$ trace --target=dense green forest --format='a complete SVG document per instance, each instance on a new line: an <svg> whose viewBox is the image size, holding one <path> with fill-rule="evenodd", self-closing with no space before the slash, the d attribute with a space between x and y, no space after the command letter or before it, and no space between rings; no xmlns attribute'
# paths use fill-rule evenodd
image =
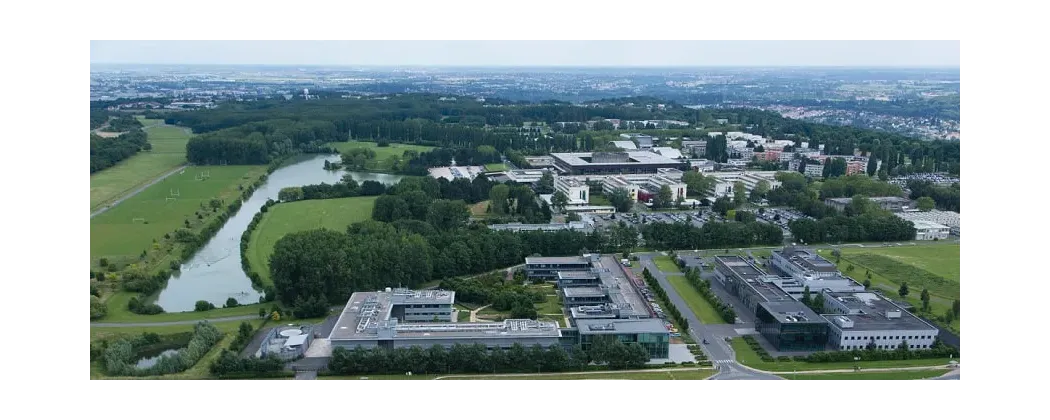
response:
<svg viewBox="0 0 1050 420"><path fill-rule="evenodd" d="M137 129L133 130L115 137L106 138L94 134L90 134L90 174L110 167L136 154L141 150L150 150L151 146L144 131Z"/></svg>

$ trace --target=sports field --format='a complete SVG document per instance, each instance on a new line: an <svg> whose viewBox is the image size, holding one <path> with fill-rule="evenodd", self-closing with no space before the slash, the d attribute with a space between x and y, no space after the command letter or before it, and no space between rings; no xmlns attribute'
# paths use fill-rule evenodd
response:
<svg viewBox="0 0 1050 420"><path fill-rule="evenodd" d="M90 246L92 268L96 267L100 258L106 258L111 261L137 260L142 251L154 252L154 239L158 242L158 253L173 241L164 241L163 236L185 226L185 221L189 220L191 228L197 231L215 214L209 211L200 219L194 214L209 204L210 200L217 198L229 203L240 196L239 186L248 187L267 170L265 166L194 166L160 181L108 211L91 219ZM207 179L197 180L198 175L205 172L210 175ZM172 197L172 193L177 193L178 197Z"/></svg>
<svg viewBox="0 0 1050 420"><path fill-rule="evenodd" d="M261 276L264 284L272 284L269 274L269 258L277 241L284 236L290 233L320 228L325 228L345 233L347 226L353 223L370 219L374 203L377 197L350 197L324 200L310 200L279 204L270 208L252 233L247 255L251 268Z"/></svg>
<svg viewBox="0 0 1050 420"><path fill-rule="evenodd" d="M147 120L140 117L152 146L152 151L143 151L113 166L90 176L90 206L93 211L146 183L185 163L186 145L190 136L183 128L163 124L163 120Z"/></svg>
<svg viewBox="0 0 1050 420"><path fill-rule="evenodd" d="M328 146L333 147L341 153L354 148L368 148L372 150L376 153L376 158L368 163L367 168L369 170L381 171L388 170L393 166L393 160L401 160L405 151L412 150L421 153L433 150L434 147L391 143L386 147L378 147L376 142L351 141L346 142L338 142L328 143Z"/></svg>

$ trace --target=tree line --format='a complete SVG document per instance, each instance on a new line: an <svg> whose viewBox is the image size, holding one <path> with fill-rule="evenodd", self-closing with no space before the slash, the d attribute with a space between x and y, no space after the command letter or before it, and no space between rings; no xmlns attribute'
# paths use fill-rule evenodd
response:
<svg viewBox="0 0 1050 420"><path fill-rule="evenodd" d="M213 325L205 321L201 321L195 325L193 333L186 347L179 350L176 354L161 356L154 365L148 368L139 368L134 364L137 350L150 345L154 345L160 343L160 337L155 334L146 333L138 337L120 339L113 343L108 344L102 353L102 367L107 374L113 376L151 376L175 373L183 371L193 366L222 338L222 333Z"/></svg>
<svg viewBox="0 0 1050 420"><path fill-rule="evenodd" d="M700 271L696 268L686 268L683 260L676 259L676 263L685 270L685 277L692 287L706 300L715 308L724 322L731 324L736 323L736 316L735 312L731 306L725 303L716 295L710 290L710 282L701 278Z"/></svg>
<svg viewBox="0 0 1050 420"><path fill-rule="evenodd" d="M918 180L912 180L907 183L908 190L910 191L910 198L915 199L919 199L923 197L928 197L932 199L937 209L958 212L960 212L960 200L961 188L957 182L949 186L941 186L934 184L930 181Z"/></svg>
<svg viewBox="0 0 1050 420"><path fill-rule="evenodd" d="M130 157L143 150L149 151L153 148L148 141L146 133L139 129L134 129L115 137L102 137L92 133L90 137L90 173L94 173L110 167Z"/></svg>
<svg viewBox="0 0 1050 420"><path fill-rule="evenodd" d="M687 320L683 317L678 309L669 299L665 290L646 267L641 275L651 291L656 294L667 311L676 322L682 334L688 334L689 324Z"/></svg>
<svg viewBox="0 0 1050 420"><path fill-rule="evenodd" d="M783 241L783 231L778 227L771 224L758 222L738 223L706 223L699 227L689 223L647 223L641 226L640 231L647 246L656 249L702 249L736 247L748 247L758 245L781 245Z"/></svg>
<svg viewBox="0 0 1050 420"><path fill-rule="evenodd" d="M275 119L249 123L220 130L198 134L191 138L187 144L187 160L193 164L202 165L227 164L234 165L267 164L274 159L298 152L335 152L324 144L330 142L347 141L346 132L337 130L336 126L329 121L307 120Z"/></svg>
<svg viewBox="0 0 1050 420"><path fill-rule="evenodd" d="M826 243L894 241L911 240L915 238L916 230L912 222L900 218L887 212L870 212L855 217L843 216L833 216L814 221L810 219L796 219L787 224L794 238L807 244Z"/></svg>

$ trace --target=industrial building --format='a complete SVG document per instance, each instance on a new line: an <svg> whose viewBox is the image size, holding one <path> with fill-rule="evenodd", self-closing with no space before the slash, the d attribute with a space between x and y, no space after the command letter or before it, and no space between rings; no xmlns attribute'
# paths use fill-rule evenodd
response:
<svg viewBox="0 0 1050 420"><path fill-rule="evenodd" d="M592 256L586 255L584 256L556 257L526 257L525 265L526 273L529 278L535 278L556 279L560 271L591 271Z"/></svg>
<svg viewBox="0 0 1050 420"><path fill-rule="evenodd" d="M550 154L554 160L554 165L562 174L569 175L644 173L654 173L661 168L681 168L685 163L645 150L630 150L632 151L611 152L557 153Z"/></svg>
<svg viewBox="0 0 1050 420"><path fill-rule="evenodd" d="M867 198L881 209L893 212L900 212L908 210L912 207L912 201L908 199L901 197L885 196L887 197L871 197ZM853 201L852 197L845 197L841 198L830 198L825 200L825 205L835 208L840 211L844 211L846 207Z"/></svg>
<svg viewBox="0 0 1050 420"><path fill-rule="evenodd" d="M830 314L823 315L829 326L829 345L838 350L852 350L865 349L871 343L878 349L895 349L906 342L910 350L929 349L940 331L936 327L916 317L888 299L877 294L868 292L850 293L825 292L823 293L826 311Z"/></svg>
<svg viewBox="0 0 1050 420"><path fill-rule="evenodd" d="M454 292L437 290L422 291L388 290L377 292L357 292L352 295L335 324L329 338L331 346L351 349L359 346L363 348L405 348L413 346L428 347L435 345L450 347L455 344L481 344L490 350L498 347L506 349L517 343L527 346L538 344L545 347L559 344L562 336L557 324L553 322L513 319L497 322L458 323L448 322L410 322L414 319L439 317L446 313L451 314Z"/></svg>

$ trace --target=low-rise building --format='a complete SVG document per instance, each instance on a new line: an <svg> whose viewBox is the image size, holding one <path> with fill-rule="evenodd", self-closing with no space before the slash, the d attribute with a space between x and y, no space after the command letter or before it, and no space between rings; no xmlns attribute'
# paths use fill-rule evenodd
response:
<svg viewBox="0 0 1050 420"><path fill-rule="evenodd" d="M906 344L910 350L930 349L940 330L932 325L916 317L889 300L877 294L868 292L850 293L825 292L823 292L825 309L829 313L822 316L829 322L829 345L837 350L858 350L867 348L869 344L883 350L894 349Z"/></svg>
<svg viewBox="0 0 1050 420"><path fill-rule="evenodd" d="M912 201L906 198L891 196L885 196L883 197L869 197L868 199L879 208L893 212L898 212L905 211L912 208ZM840 211L844 211L846 207L853 201L852 197L842 197L840 198L831 198L825 199L825 204Z"/></svg>
<svg viewBox="0 0 1050 420"><path fill-rule="evenodd" d="M707 141L682 141L682 151L690 155L703 156L707 155L706 154Z"/></svg>
<svg viewBox="0 0 1050 420"><path fill-rule="evenodd" d="M525 265L526 273L529 278L535 278L556 279L560 271L590 271L592 267L593 256L587 255L585 256L553 257L526 257Z"/></svg>
<svg viewBox="0 0 1050 420"><path fill-rule="evenodd" d="M776 302L762 302L757 305L755 329L779 351L824 351L828 342L828 329L827 322L820 316L800 302L796 301L778 301Z"/></svg>
<svg viewBox="0 0 1050 420"><path fill-rule="evenodd" d="M940 240L947 239L952 229L947 226L928 221L919 220L917 221L912 221L916 230L915 240L931 240L938 239Z"/></svg>
<svg viewBox="0 0 1050 420"><path fill-rule="evenodd" d="M617 189L625 189L633 202L638 200L638 193L641 188L633 182L628 181L625 177L619 176L609 176L604 179L602 185L603 192L607 197Z"/></svg>
<svg viewBox="0 0 1050 420"><path fill-rule="evenodd" d="M649 352L650 358L657 359L667 358L669 351L669 334L663 322L654 318L644 319L576 319L575 331L578 335L581 347L587 352L596 338L602 336L609 336L625 344L638 343Z"/></svg>
<svg viewBox="0 0 1050 420"><path fill-rule="evenodd" d="M949 227L949 232L954 235L960 236L960 214L956 212L950 211L935 210L925 211L909 210L894 214L900 218L914 222L921 221L932 222Z"/></svg>
<svg viewBox="0 0 1050 420"><path fill-rule="evenodd" d="M709 196L716 199L723 196L732 197L735 184L737 182L742 182L748 195L760 182L765 181L769 184L771 190L779 188L781 184L775 177L777 171L737 171L735 172L716 172L705 175L714 177L717 181L711 191L708 192Z"/></svg>
<svg viewBox="0 0 1050 420"><path fill-rule="evenodd" d="M822 178L823 176L824 164L820 163L806 163L804 170L804 175L814 178Z"/></svg>
<svg viewBox="0 0 1050 420"><path fill-rule="evenodd" d="M569 204L574 205L584 205L589 203L589 186L585 183L573 178L557 177L555 179L555 190L563 193L567 196Z"/></svg>
<svg viewBox="0 0 1050 420"><path fill-rule="evenodd" d="M685 165L682 162L659 155L648 150L631 150L633 151L611 152L554 153L552 154L554 165L562 174L573 175L625 174L632 173L654 173L660 168L679 168Z"/></svg>

